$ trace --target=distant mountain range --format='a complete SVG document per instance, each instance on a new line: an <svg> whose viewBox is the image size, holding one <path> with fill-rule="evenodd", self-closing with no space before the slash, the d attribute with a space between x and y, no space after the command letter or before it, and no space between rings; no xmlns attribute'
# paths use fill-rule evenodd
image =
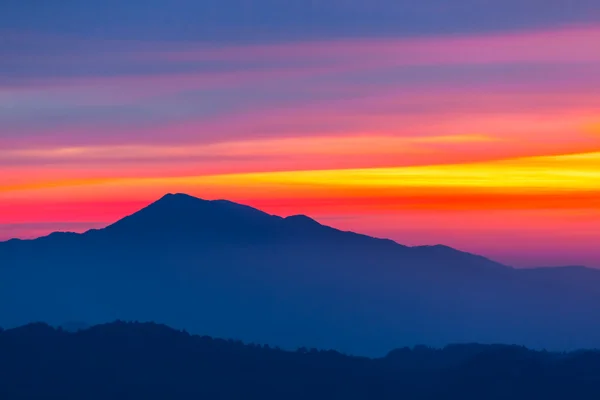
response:
<svg viewBox="0 0 600 400"><path fill-rule="evenodd" d="M82 233L56 233L34 240L12 240L0 243L0 326L11 327L38 320L58 325L66 321L85 321L92 324L120 319L124 320L157 321L193 332L294 348L300 345L340 350L354 354L380 355L391 348L422 343L437 346L458 342L509 343L556 350L600 347L600 271L580 267L515 269L478 256L440 245L409 247L394 242L327 227L303 215L283 218L225 200L208 201L181 194L169 194L143 209L103 229Z"/></svg>

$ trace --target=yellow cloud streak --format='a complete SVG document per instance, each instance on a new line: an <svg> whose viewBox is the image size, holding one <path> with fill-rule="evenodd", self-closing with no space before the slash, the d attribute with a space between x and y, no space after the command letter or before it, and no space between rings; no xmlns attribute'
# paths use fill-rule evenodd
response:
<svg viewBox="0 0 600 400"><path fill-rule="evenodd" d="M190 176L166 178L119 178L70 180L51 182L35 185L17 185L0 187L0 192L50 189L54 192L64 190L70 193L77 187L88 192L120 190L154 189L201 190L205 188L216 194L222 189L222 194L252 192L285 195L308 195L317 193L321 196L331 193L343 193L350 195L402 194L403 190L415 190L432 196L450 191L457 193L465 192L510 193L547 193L600 190L600 152L570 155L534 157L492 162L448 165L386 168L299 171L233 174L205 176Z"/></svg>
<svg viewBox="0 0 600 400"><path fill-rule="evenodd" d="M493 162L431 166L310 171L275 172L225 175L208 177L188 178L181 178L181 182L196 183L258 185L264 184L295 185L370 188L382 187L399 188L405 187L470 188L507 188L537 190L600 190L600 152L572 155L535 157Z"/></svg>

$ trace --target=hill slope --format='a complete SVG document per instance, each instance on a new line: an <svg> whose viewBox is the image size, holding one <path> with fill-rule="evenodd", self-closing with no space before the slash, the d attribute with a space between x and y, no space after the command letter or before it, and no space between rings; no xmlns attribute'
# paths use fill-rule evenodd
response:
<svg viewBox="0 0 600 400"><path fill-rule="evenodd" d="M597 399L600 395L600 355L596 352L561 354L538 352L515 346L454 345L439 349L423 347L405 348L390 352L386 357L375 359L352 357L335 352L301 348L293 352L284 351L271 347L191 335L161 325L117 322L70 333L54 329L44 324L33 324L0 333L0 397L4 400L41 398L64 399L212 399L378 399L408 399L412 400L447 399L504 399L529 400L533 398L554 399Z"/></svg>

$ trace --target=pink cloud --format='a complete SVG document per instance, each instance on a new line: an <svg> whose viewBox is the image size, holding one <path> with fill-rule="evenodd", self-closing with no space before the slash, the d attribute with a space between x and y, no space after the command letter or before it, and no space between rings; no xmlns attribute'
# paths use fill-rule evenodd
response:
<svg viewBox="0 0 600 400"><path fill-rule="evenodd" d="M159 63L170 63L220 61L230 62L238 67L236 71L224 73L172 73L109 77L28 79L24 86L40 87L126 85L147 87L150 83L156 90L237 85L265 79L289 79L322 75L346 73L401 66L438 65L471 65L515 63L575 64L600 62L600 54L597 50L597 45L600 41L600 27L590 26L537 31L528 31L482 35L443 36L422 38L354 39L286 43L282 44L215 47L217 46L129 42L101 43L105 50L91 54L126 63L136 61ZM59 60L87 60L88 55L79 53L70 55L60 55ZM255 70L247 69L249 63L262 67ZM120 49L110 53L111 46ZM39 61L49 60L45 54Z"/></svg>
<svg viewBox="0 0 600 400"><path fill-rule="evenodd" d="M521 90L490 85L471 90L448 87L393 88L386 90L365 90L365 95L334 100L305 102L290 106L271 106L193 120L185 120L147 126L120 128L110 128L82 123L57 130L43 129L38 135L34 131L4 136L0 141L4 148L31 148L31 136L36 137L35 148L90 145L183 144L200 144L234 142L242 138L247 140L272 138L317 137L332 136L343 137L372 135L399 137L481 134L509 141L507 145L516 150L521 146L556 151L562 147L565 152L597 147L599 136L590 134L590 127L597 125L600 108L592 106L600 103L600 98L597 93L575 90L552 91L545 87L531 87ZM494 143L494 148L502 147L502 143Z"/></svg>
<svg viewBox="0 0 600 400"><path fill-rule="evenodd" d="M571 63L584 62L600 62L600 54L595 47L600 40L600 26L585 26L535 31L521 31L505 33L478 35L459 35L418 38L354 39L334 40L266 45L253 45L224 47L204 46L192 47L187 50L170 51L164 48L157 51L143 51L130 54L133 58L145 60L168 60L173 62L192 61L236 61L241 62L261 60L294 60L299 61L310 59L345 61L349 58L359 62L351 65L347 65L348 69L373 66L382 64L393 65L464 64L531 62Z"/></svg>

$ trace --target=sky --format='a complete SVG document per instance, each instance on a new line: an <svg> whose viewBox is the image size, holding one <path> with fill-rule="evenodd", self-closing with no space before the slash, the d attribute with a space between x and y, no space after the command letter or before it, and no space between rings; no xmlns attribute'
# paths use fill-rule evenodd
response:
<svg viewBox="0 0 600 400"><path fill-rule="evenodd" d="M80 232L112 223L168 193L182 192L208 199L223 198L248 204L277 215L308 214L324 224L395 240L406 245L445 244L518 267L580 265L600 268L600 7L597 0L431 0L427 1L385 0L127 0L4 0L0 17L0 239L37 237L57 230Z"/></svg>

